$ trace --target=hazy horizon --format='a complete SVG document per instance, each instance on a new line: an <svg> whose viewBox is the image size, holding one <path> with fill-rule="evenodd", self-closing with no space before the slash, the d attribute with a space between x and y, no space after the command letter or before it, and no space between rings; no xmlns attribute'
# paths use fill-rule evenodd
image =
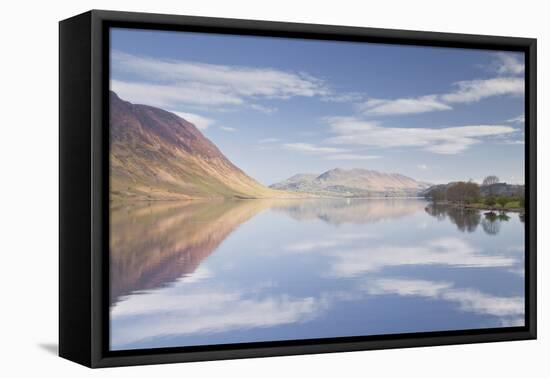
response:
<svg viewBox="0 0 550 378"><path fill-rule="evenodd" d="M111 88L124 100L158 107L175 113L193 123L235 164L264 185L280 182L298 173L320 174L334 168L361 168L406 175L417 180L435 184L470 179L480 183L485 175L495 174L505 183L524 184L524 53L339 42L135 30L114 28L111 32Z"/></svg>

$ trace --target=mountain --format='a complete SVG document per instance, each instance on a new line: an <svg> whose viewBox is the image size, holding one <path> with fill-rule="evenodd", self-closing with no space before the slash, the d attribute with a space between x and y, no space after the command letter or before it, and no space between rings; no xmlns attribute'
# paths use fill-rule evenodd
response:
<svg viewBox="0 0 550 378"><path fill-rule="evenodd" d="M384 173L372 170L362 169L343 169L337 168L325 172L319 175L311 174L297 174L282 182L271 185L270 188L281 190L309 193L324 196L349 197L397 196L415 196L430 185L400 174L394 173Z"/></svg>
<svg viewBox="0 0 550 378"><path fill-rule="evenodd" d="M110 162L111 174L110 191L112 200L136 199L141 200L212 198L256 198L277 197L285 194L265 187L247 175L230 161L227 157L191 123L170 112L150 106L133 104L119 98L116 93L110 92Z"/></svg>

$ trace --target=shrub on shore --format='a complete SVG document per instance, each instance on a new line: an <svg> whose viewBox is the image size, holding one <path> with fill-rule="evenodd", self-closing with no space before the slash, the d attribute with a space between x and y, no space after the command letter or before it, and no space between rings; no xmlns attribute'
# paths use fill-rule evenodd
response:
<svg viewBox="0 0 550 378"><path fill-rule="evenodd" d="M495 198L496 197L490 196L486 198L485 197L484 203L489 206L495 206L497 202Z"/></svg>
<svg viewBox="0 0 550 378"><path fill-rule="evenodd" d="M432 189L426 196L434 202L448 202L454 204L475 208L506 209L520 209L525 207L525 201L523 196L489 195L483 195L476 183L470 181L468 182L457 182L448 184L445 186L440 186Z"/></svg>

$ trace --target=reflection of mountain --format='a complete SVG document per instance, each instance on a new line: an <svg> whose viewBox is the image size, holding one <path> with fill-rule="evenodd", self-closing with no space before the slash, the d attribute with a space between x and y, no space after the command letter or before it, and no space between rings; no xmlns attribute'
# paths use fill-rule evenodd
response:
<svg viewBox="0 0 550 378"><path fill-rule="evenodd" d="M209 256L229 234L242 224L269 205L268 201L259 200L249 201L240 201L211 201L207 203L202 201L167 202L146 204L136 207L120 207L111 211L111 248L110 252L111 284L111 303L115 303L119 297L131 292L157 288L195 271L202 260Z"/></svg>
<svg viewBox="0 0 550 378"><path fill-rule="evenodd" d="M283 206L279 206L275 205L274 209L283 211L293 218L299 220L312 220L319 219L331 224L353 223L357 224L372 223L387 219L392 219L410 215L423 209L426 202L412 199L311 199L307 200L286 201Z"/></svg>
<svg viewBox="0 0 550 378"><path fill-rule="evenodd" d="M194 273L203 260L216 250L223 240L241 225L263 210L270 209L281 212L299 221L319 220L336 225L347 223L362 224L403 217L425 209L427 213L440 219L448 218L461 232L474 232L480 223L487 234L494 235L500 231L500 223L510 219L504 214L488 213L481 215L479 211L461 209L454 207L429 205L425 208L425 202L411 199L330 199L253 200L174 201L147 203L132 207L122 206L111 208L111 303L115 303L119 298L132 292L154 289Z"/></svg>
<svg viewBox="0 0 550 378"><path fill-rule="evenodd" d="M442 205L431 203L425 209L426 213L437 218L439 220L444 220L447 216L451 222L456 225L459 230L463 232L474 232L480 223L481 223L483 230L490 235L497 235L500 231L501 222L506 222L511 218L505 213L486 212L482 218L479 210L447 205Z"/></svg>
<svg viewBox="0 0 550 378"><path fill-rule="evenodd" d="M428 187L429 185L400 174L392 173L384 173L372 170L362 169L352 169L348 170L337 168L323 173L319 175L307 174L297 174L282 182L271 185L271 188L289 191L311 193L319 195L341 197L362 197L385 196L416 196L421 191Z"/></svg>
<svg viewBox="0 0 550 378"><path fill-rule="evenodd" d="M220 343L241 342L243 336L258 341L270 340L271 335L297 335L307 329L307 337L328 337L326 329L339 329L343 316L359 329L363 324L360 319L381 319L369 334L395 326L406 332L418 332L422 326L420 318L385 320L385 315L398 307L412 314L423 314L433 310L442 316L436 320L446 327L456 327L456 319L463 319L474 328L493 324L522 325L523 282L524 266L523 247L517 233L501 232L488 246L477 238L486 229L479 224L476 237L465 237L452 226L451 235L434 237L431 229L414 227L414 221L425 221L426 201L411 199L341 199L166 201L140 204L132 207L113 205L111 215L111 348L116 349L201 345L215 341ZM505 215L476 213L477 217L462 219L455 210L437 208L426 211L453 223L465 232L480 222L505 222ZM276 228L287 215L295 219L291 224L298 232L282 232ZM278 234L277 241L268 248L262 245L263 232ZM377 228L368 222L391 220ZM288 278L296 272L302 275L298 281ZM242 225L234 238L226 239ZM416 215L400 221L397 217ZM301 284L308 281L307 291ZM504 279L507 285L497 284Z"/></svg>
<svg viewBox="0 0 550 378"><path fill-rule="evenodd" d="M170 112L144 105L136 105L122 100L112 91L110 97L110 124L111 140L110 153L111 175L111 200L126 199L177 199L222 197L227 198L237 197L244 198L272 197L282 195L279 192L266 188L248 176L225 157L212 142L205 138L194 125Z"/></svg>
<svg viewBox="0 0 550 378"><path fill-rule="evenodd" d="M145 202L137 206L123 206L113 207L111 211L111 249L110 253L111 283L111 303L115 303L120 297L136 291L141 291L161 287L182 277L194 273L202 261L218 248L222 241L241 225L263 210L270 208L283 212L297 220L307 220L320 219L331 224L352 223L369 223L391 218L395 218L411 214L422 209L424 205L423 201L411 200L364 200L322 199L300 200L284 199L259 200L234 200Z"/></svg>

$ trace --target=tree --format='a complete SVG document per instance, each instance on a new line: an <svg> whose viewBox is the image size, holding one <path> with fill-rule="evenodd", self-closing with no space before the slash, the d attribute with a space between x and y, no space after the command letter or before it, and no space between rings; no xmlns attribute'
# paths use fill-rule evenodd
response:
<svg viewBox="0 0 550 378"><path fill-rule="evenodd" d="M457 182L452 185L447 189L446 196L449 201L460 202L471 202L480 196L480 192L479 187L476 183L472 182Z"/></svg>
<svg viewBox="0 0 550 378"><path fill-rule="evenodd" d="M480 190L479 185L472 181L471 181L465 184L465 196L464 200L471 203L472 202L476 202L480 197Z"/></svg>
<svg viewBox="0 0 550 378"><path fill-rule="evenodd" d="M490 196L485 199L485 204L491 207L495 205L496 203L496 201L494 197Z"/></svg>
<svg viewBox="0 0 550 378"><path fill-rule="evenodd" d="M445 194L445 190L440 188L435 188L431 193L432 200L435 202L444 201L446 198Z"/></svg>
<svg viewBox="0 0 550 378"><path fill-rule="evenodd" d="M509 198L501 196L502 197L498 197L496 201L501 207L505 207L505 205L509 202Z"/></svg>
<svg viewBox="0 0 550 378"><path fill-rule="evenodd" d="M493 175L488 175L490 176L485 177L483 181L482 186L488 186L499 183L499 179L497 176Z"/></svg>

